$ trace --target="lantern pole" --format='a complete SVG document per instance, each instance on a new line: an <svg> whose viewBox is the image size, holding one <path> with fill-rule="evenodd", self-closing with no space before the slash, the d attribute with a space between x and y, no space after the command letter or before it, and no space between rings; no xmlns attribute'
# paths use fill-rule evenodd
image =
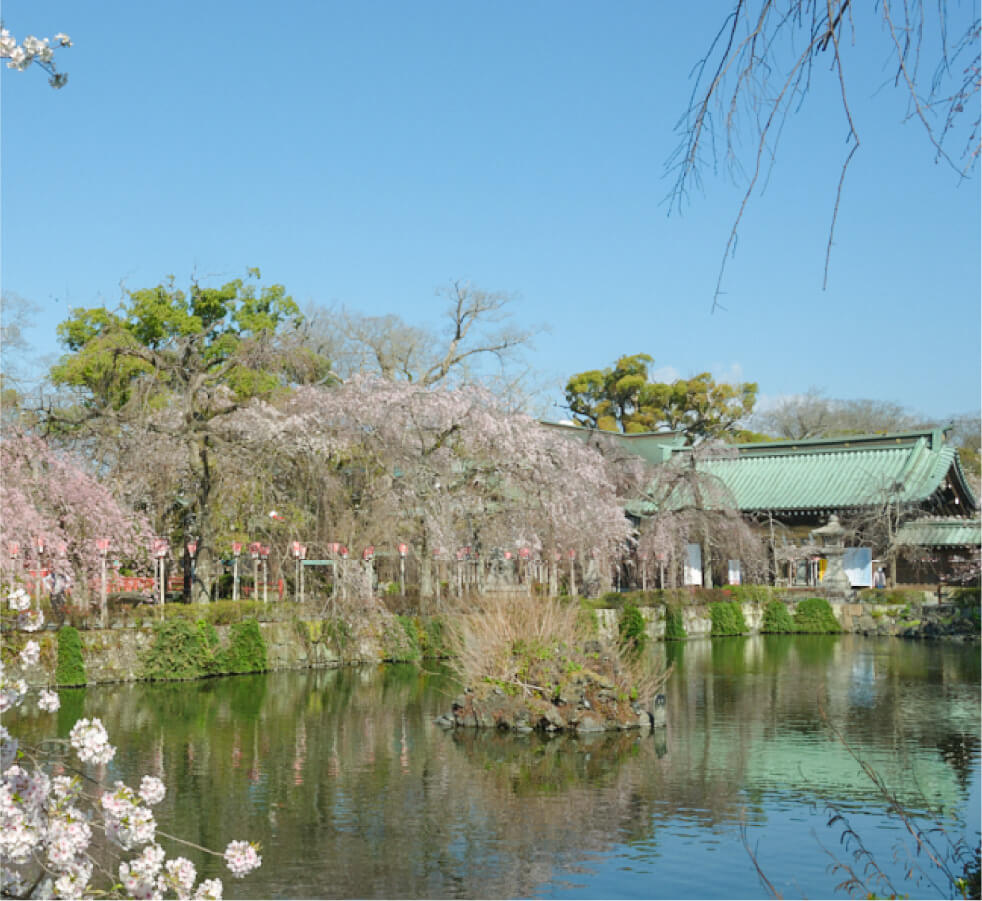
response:
<svg viewBox="0 0 982 901"><path fill-rule="evenodd" d="M268 558L270 547L265 545L260 547L260 555L262 563L263 575L263 600L264 604L268 604L268 586L269 582L268 577Z"/></svg>
<svg viewBox="0 0 982 901"><path fill-rule="evenodd" d="M44 539L39 536L35 538L35 544L37 551L38 560L37 569L37 575L35 579L35 602L37 610L40 611L40 597L43 565L42 560L44 549Z"/></svg>
<svg viewBox="0 0 982 901"><path fill-rule="evenodd" d="M252 542L250 545L250 555L253 560L253 601L258 600L259 582L259 559L261 546L259 542Z"/></svg>
<svg viewBox="0 0 982 901"><path fill-rule="evenodd" d="M295 562L294 597L295 604L300 602L300 586L301 574L300 551L300 541L292 541L292 552Z"/></svg>
<svg viewBox="0 0 982 901"><path fill-rule="evenodd" d="M232 601L239 601L239 562L242 546L242 542L232 542L233 558L233 592Z"/></svg>
<svg viewBox="0 0 982 901"><path fill-rule="evenodd" d="M155 558L155 562L159 584L159 602L162 608L165 603L166 579L166 563L165 559L168 552L169 545L166 538L157 538L153 540L153 551Z"/></svg>
<svg viewBox="0 0 982 901"><path fill-rule="evenodd" d="M198 546L197 540L191 540L187 542L186 548L190 562L190 572L191 598L194 594L194 585L196 577L196 554Z"/></svg>
<svg viewBox="0 0 982 901"><path fill-rule="evenodd" d="M346 561L349 553L347 546L341 546L340 550L341 562L341 570L342 576L341 580L342 594L342 601L346 603L348 595L348 589L345 577L346 573Z"/></svg>
<svg viewBox="0 0 982 901"><path fill-rule="evenodd" d="M304 545L300 545L300 603L305 604L304 568L303 562L306 558L307 547Z"/></svg>
<svg viewBox="0 0 982 901"><path fill-rule="evenodd" d="M107 556L110 543L108 539L98 539L96 543L100 554L101 562L101 580L100 603L100 621L102 629L106 627L107 617Z"/></svg>
<svg viewBox="0 0 982 901"><path fill-rule="evenodd" d="M331 557L332 565L332 575L331 604L332 616L335 615L339 575L338 566L338 556L340 545L338 542L333 542L328 545L328 550Z"/></svg>
<svg viewBox="0 0 982 901"><path fill-rule="evenodd" d="M408 545L401 543L398 545L398 549L400 560L400 594L403 599L405 599L405 571L406 559L408 551Z"/></svg>

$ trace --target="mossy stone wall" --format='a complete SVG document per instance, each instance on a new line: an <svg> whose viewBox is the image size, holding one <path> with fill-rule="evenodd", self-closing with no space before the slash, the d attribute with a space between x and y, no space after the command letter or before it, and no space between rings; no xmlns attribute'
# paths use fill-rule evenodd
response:
<svg viewBox="0 0 982 901"><path fill-rule="evenodd" d="M440 655L444 638L435 624L419 617L403 621L391 620L398 630L365 629L341 634L331 622L313 621L260 622L255 626L265 646L267 670L277 670L327 667L401 659L414 659L416 648L423 656ZM925 606L917 612L918 620L911 619L913 611L864 603L831 604L832 611L845 632L926 637L953 635L964 638L978 637L965 611L953 605ZM86 684L138 681L146 677L145 664L156 637L151 623L103 630L78 630ZM31 686L57 685L59 633L48 629L28 636L18 633L4 637L4 660L11 678L25 678ZM710 637L713 625L708 605L687 605L679 608L688 638ZM599 607L591 612L599 637L615 642L619 632L620 610ZM641 607L646 636L655 640L664 640L666 627L666 607ZM39 641L41 648L40 666L21 671L15 655L27 637ZM740 606L750 633L760 632L767 604L747 601ZM213 634L222 648L235 646L230 625L215 625ZM247 657L256 637L243 635L238 638ZM408 649L408 656L394 658L397 647Z"/></svg>
<svg viewBox="0 0 982 901"><path fill-rule="evenodd" d="M310 627L306 638L296 622L257 623L257 632L262 638L266 652L266 669L275 670L335 667L343 664L374 663L384 659L382 647L371 634L354 635L341 658L322 623L317 621L305 625ZM85 685L139 681L147 677L145 667L157 637L152 625L147 624L136 627L78 631L85 674ZM58 661L58 632L45 630L30 637L41 642L40 666L21 671L12 659L9 673L16 678L23 676L31 686L55 686ZM214 626L214 634L219 647L253 655L255 635L232 635L233 626ZM235 672L244 653L232 653L232 659L222 660L227 672ZM195 630L196 624L187 624Z"/></svg>

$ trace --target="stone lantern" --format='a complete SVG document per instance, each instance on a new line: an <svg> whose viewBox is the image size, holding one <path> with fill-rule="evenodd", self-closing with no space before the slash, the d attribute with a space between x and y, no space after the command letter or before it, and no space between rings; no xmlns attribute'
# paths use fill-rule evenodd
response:
<svg viewBox="0 0 982 901"><path fill-rule="evenodd" d="M832 514L825 526L815 530L813 534L819 539L822 547L821 553L827 559L827 569L822 583L830 597L837 597L846 598L851 592L851 582L843 568L843 558L845 553L844 538L846 531L840 523L836 514Z"/></svg>

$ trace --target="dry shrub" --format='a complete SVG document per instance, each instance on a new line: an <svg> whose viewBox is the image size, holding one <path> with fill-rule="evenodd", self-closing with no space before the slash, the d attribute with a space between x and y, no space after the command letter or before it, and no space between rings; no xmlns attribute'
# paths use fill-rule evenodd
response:
<svg viewBox="0 0 982 901"><path fill-rule="evenodd" d="M614 644L598 642L589 619L584 617L578 602L532 596L525 593L502 593L484 595L477 606L460 606L452 614L451 645L454 657L451 664L463 686L479 690L482 685L514 685L525 693L540 692L575 673L591 673L612 684L625 695L646 702L662 689L671 671L654 666L651 657Z"/></svg>
<svg viewBox="0 0 982 901"><path fill-rule="evenodd" d="M490 680L502 680L514 674L515 648L523 646L548 648L563 647L582 650L583 645L589 637L578 616L578 605L574 602L564 603L556 599L537 598L525 593L491 593L482 597L478 605L457 608L452 617L452 646L454 653L453 667L463 683L471 687Z"/></svg>

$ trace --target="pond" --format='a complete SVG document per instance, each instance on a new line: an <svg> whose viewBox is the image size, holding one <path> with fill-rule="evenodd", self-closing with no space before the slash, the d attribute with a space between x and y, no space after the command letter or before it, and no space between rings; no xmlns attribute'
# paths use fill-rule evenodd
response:
<svg viewBox="0 0 982 901"><path fill-rule="evenodd" d="M656 645L652 653L672 658L677 666L667 688L669 726L649 734L623 733L575 739L442 731L432 720L449 709L456 688L436 664L293 672L186 683L110 686L65 692L59 713L31 715L13 731L65 735L77 716L100 716L120 750L104 776L136 783L144 772L164 777L169 795L155 810L168 831L218 849L234 837L261 841L264 865L242 882L191 853L203 876L222 876L228 897L313 898L342 897L741 898L767 897L754 862L783 897L845 897L846 871L829 871L839 861L864 872L839 839L848 823L894 885L870 880L866 887L880 896L942 897L949 889L929 867L916 883L925 855L907 860L913 840L844 745L833 739L819 709L925 827L940 823L949 837L978 842L980 799L980 659L978 646L848 637L765 636Z"/></svg>

